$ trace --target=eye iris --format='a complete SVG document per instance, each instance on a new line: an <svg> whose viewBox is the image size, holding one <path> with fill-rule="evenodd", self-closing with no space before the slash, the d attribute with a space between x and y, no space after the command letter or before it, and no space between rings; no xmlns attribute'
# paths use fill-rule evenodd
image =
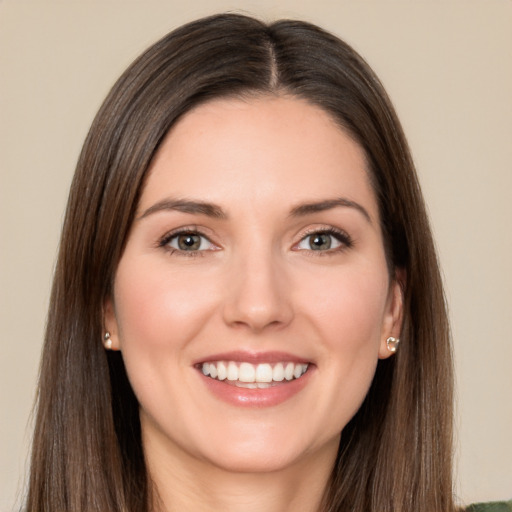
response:
<svg viewBox="0 0 512 512"><path fill-rule="evenodd" d="M330 235L323 233L318 234L310 235L310 246L312 250L326 250L330 249L331 245L331 239Z"/></svg>
<svg viewBox="0 0 512 512"><path fill-rule="evenodd" d="M183 234L178 237L178 246L181 250L185 251L198 250L201 244L201 239L199 235L189 234Z"/></svg>

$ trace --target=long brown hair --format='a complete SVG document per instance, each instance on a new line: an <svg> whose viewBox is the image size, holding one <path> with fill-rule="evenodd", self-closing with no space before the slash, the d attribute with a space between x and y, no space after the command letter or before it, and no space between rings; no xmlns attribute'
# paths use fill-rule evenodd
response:
<svg viewBox="0 0 512 512"><path fill-rule="evenodd" d="M104 300L108 297L150 162L170 127L191 108L212 98L253 94L285 94L303 98L327 111L365 150L373 188L377 196L390 273L405 269L405 316L400 349L395 357L379 362L373 384L360 410L343 431L338 456L324 500L326 512L453 512L451 464L452 444L452 363L448 324L440 274L424 203L403 131L382 85L364 60L344 42L315 26L299 21L279 21L268 25L248 17L230 14L214 16L190 23L170 33L140 56L117 81L95 118L83 148L71 188L54 280L41 368L27 511L104 511L147 512L151 505L151 486L144 461L137 404L119 353L106 353L101 343Z"/></svg>

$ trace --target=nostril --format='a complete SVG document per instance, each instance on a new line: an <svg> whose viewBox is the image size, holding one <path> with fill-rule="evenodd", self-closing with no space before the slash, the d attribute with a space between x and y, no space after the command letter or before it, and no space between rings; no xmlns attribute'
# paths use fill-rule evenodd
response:
<svg viewBox="0 0 512 512"><path fill-rule="evenodd" d="M241 329L246 328L255 331L278 329L289 324L293 316L291 305L285 300L269 300L256 304L254 300L249 301L247 297L242 297L237 300L235 298L232 303L225 306L224 316L226 323L235 328Z"/></svg>

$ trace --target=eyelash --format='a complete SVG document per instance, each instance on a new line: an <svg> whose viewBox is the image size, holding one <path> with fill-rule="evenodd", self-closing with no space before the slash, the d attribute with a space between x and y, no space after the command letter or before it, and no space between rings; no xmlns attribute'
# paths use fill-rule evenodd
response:
<svg viewBox="0 0 512 512"><path fill-rule="evenodd" d="M158 247L162 248L167 251L171 255L176 255L188 257L195 257L204 256L207 251L203 250L188 251L182 250L172 247L169 245L172 240L180 236L187 235L193 235L198 236L207 240L209 244L214 245L212 241L195 226L191 226L178 229L166 234L158 243Z"/></svg>
<svg viewBox="0 0 512 512"><path fill-rule="evenodd" d="M327 256L342 252L353 247L354 243L349 234L342 230L331 227L327 228L314 228L302 235L300 241L293 246L296 247L305 240L314 235L328 235L334 238L340 245L339 247L325 250L317 250L309 249L309 253L313 256Z"/></svg>
<svg viewBox="0 0 512 512"><path fill-rule="evenodd" d="M353 246L353 240L346 232L332 227L327 228L315 228L303 234L299 242L292 247L296 248L300 244L313 235L327 235L332 237L342 245L333 249L321 250L317 250L309 249L308 252L315 256L323 256L330 255L347 250ZM169 245L172 240L180 236L187 235L193 235L201 237L207 240L209 244L214 245L209 238L196 227L191 226L178 229L166 234L159 241L157 245L169 252L170 255L178 255L188 257L193 257L204 256L207 250L192 250L188 251L175 248Z"/></svg>

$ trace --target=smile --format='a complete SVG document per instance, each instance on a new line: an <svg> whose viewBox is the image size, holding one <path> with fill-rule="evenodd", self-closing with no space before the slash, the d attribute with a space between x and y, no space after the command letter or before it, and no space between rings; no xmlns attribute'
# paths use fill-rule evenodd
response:
<svg viewBox="0 0 512 512"><path fill-rule="evenodd" d="M224 361L202 362L201 369L203 374L213 379L220 381L239 387L254 389L265 389L284 381L290 381L298 379L304 375L308 368L308 364L289 362L266 363L254 364L247 362Z"/></svg>

